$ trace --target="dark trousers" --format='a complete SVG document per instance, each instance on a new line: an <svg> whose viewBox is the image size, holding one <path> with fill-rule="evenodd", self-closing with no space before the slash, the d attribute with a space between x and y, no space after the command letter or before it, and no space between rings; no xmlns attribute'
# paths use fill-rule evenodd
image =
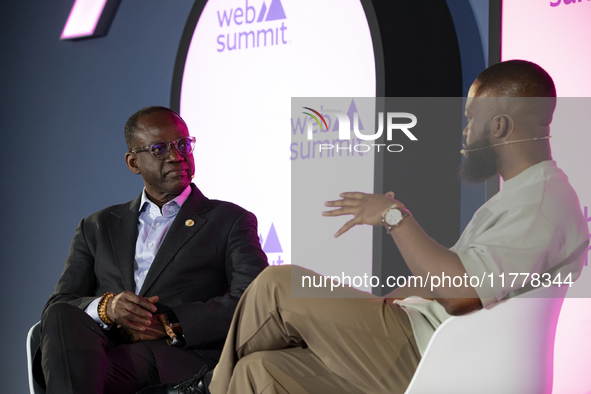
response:
<svg viewBox="0 0 591 394"><path fill-rule="evenodd" d="M48 394L104 394L132 394L144 387L155 384L176 382L192 377L204 364L213 369L217 361L203 357L197 352L167 345L165 340L153 341L143 341L136 343L126 343L117 330L105 331L81 309L66 303L56 303L47 308L42 318L41 329L41 365Z"/></svg>

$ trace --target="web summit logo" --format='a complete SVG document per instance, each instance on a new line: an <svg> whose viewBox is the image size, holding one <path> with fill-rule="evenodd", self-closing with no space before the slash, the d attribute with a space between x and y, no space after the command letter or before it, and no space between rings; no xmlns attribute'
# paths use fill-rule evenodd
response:
<svg viewBox="0 0 591 394"><path fill-rule="evenodd" d="M324 115L317 111L309 107L301 107L312 112L303 112L303 114L310 116L315 120L321 131L323 124L326 131L330 130L325 117L335 116L338 121L338 140L343 141L347 141L351 140L351 127L350 115L338 110L332 110L322 109ZM387 141L393 141L393 130L400 130L412 141L418 140L410 131L417 123L417 119L415 115L407 112L386 112L387 123L386 125ZM335 151L345 150L359 152L369 152L373 146L379 153L381 148L390 152L402 152L403 146L399 144L355 144L344 147L340 143L328 143L330 141L325 141L326 143L318 143L319 152L337 150ZM361 134L360 129L364 129L360 125L359 114L355 111L353 114L353 131L358 141L374 141L382 136L384 129L384 112L378 112L378 129L373 135ZM309 122L306 127L307 137L308 140L313 140L314 128L313 122ZM401 118L410 119L410 123L394 123L394 119Z"/></svg>
<svg viewBox="0 0 591 394"><path fill-rule="evenodd" d="M244 8L238 7L227 10L217 11L218 20L220 28L232 31L221 34L217 36L218 52L230 51L271 46L284 45L288 43L285 36L285 31L288 29L284 22L286 16L282 4L280 0L272 0L268 9L264 1L259 10L258 15L254 6L250 5L248 0L246 0ZM276 21L281 21L280 25Z"/></svg>

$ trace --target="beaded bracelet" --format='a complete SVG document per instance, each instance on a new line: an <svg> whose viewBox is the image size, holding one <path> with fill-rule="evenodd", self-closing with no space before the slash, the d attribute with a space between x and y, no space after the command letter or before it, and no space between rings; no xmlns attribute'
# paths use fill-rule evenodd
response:
<svg viewBox="0 0 591 394"><path fill-rule="evenodd" d="M116 295L112 292L106 292L101 298L99 302L97 310L98 310L98 314L100 318L105 324L109 325L113 324L113 322L108 316L106 312L107 305L109 300L115 296Z"/></svg>
<svg viewBox="0 0 591 394"><path fill-rule="evenodd" d="M179 344L179 341L177 336L173 330L171 325L166 314L162 313L161 314L157 314L157 316L167 334L170 338L171 339L166 341L169 346L175 346Z"/></svg>

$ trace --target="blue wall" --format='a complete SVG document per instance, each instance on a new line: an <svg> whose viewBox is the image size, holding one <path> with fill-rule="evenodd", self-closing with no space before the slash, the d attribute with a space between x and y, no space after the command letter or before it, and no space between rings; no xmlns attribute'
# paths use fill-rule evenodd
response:
<svg viewBox="0 0 591 394"><path fill-rule="evenodd" d="M3 322L0 326L1 348L0 368L2 392L27 393L25 341L28 328L39 320L43 306L59 278L74 230L80 219L99 209L135 198L142 188L141 179L127 170L124 161L125 145L123 137L123 124L133 112L147 105L169 105L174 62L182 31L194 0L122 0L107 37L75 41L58 41L74 0L35 1L31 0L5 1L0 2L0 84L2 91L0 99L0 128L4 149L0 155L1 180L0 199L0 248L1 254L0 299ZM478 40L485 42L476 32L488 30L481 25L487 20L488 0L471 1L473 8L462 0L448 0L459 38L465 81L474 79L484 66L486 50L478 49ZM462 193L462 205L468 206L466 216L484 201L483 190Z"/></svg>
<svg viewBox="0 0 591 394"><path fill-rule="evenodd" d="M37 1L33 0L6 1L0 4L0 87L0 128L4 149L0 155L1 180L0 243L1 258L0 295L2 322L0 326L0 370L3 393L27 393L25 341L28 328L39 320L42 309L61 273L72 236L80 219L101 208L135 198L142 189L141 178L129 172L124 162L125 146L122 129L128 117L139 108L150 105L169 105L173 68L180 37L193 2L189 0L122 0L107 37L75 41L60 41L59 38L74 0Z"/></svg>
<svg viewBox="0 0 591 394"><path fill-rule="evenodd" d="M459 45L462 68L463 96L467 96L469 88L480 72L488 66L488 26L489 0L446 0L453 18ZM461 232L465 228L475 212L486 200L486 184L468 185L461 183L461 211L460 224ZM467 121L463 118L463 128ZM458 153L461 148L458 146Z"/></svg>

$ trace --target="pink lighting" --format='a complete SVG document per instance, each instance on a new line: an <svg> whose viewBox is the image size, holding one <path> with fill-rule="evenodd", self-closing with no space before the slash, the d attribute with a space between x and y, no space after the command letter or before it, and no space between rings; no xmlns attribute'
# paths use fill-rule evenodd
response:
<svg viewBox="0 0 591 394"><path fill-rule="evenodd" d="M63 39L68 39L92 36L105 6L107 0L76 0L72 9L60 38Z"/></svg>
<svg viewBox="0 0 591 394"><path fill-rule="evenodd" d="M579 197L580 202L588 221L591 204L591 185L589 181L589 170L591 163L587 149L591 142L587 127L591 122L591 78L589 74L589 66L591 59L591 1L551 0L507 0L503 2L502 19L502 60L521 59L532 61L543 67L553 78L560 98L551 128L552 139L551 144L553 157L568 176ZM556 334L554 361L554 381L553 394L591 394L591 379L588 374L591 369L591 298L584 298L588 292L583 292L578 297L575 288L591 288L591 268L585 266L573 289L569 289L561 311ZM559 119L570 120L561 123Z"/></svg>
<svg viewBox="0 0 591 394"><path fill-rule="evenodd" d="M591 0L567 3L554 0L555 6L549 1L511 0L503 2L502 41L502 60L520 59L529 60L541 65L554 79L559 97L591 97L591 80L588 66L591 59L591 47L589 39L591 35Z"/></svg>

